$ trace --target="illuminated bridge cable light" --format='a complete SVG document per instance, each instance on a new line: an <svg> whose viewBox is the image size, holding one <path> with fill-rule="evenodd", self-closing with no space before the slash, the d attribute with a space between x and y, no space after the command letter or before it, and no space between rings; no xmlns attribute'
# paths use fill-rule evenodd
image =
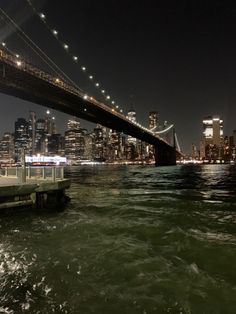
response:
<svg viewBox="0 0 236 314"><path fill-rule="evenodd" d="M4 47L6 47L6 43L4 42L3 42L0 44Z"/></svg>
<svg viewBox="0 0 236 314"><path fill-rule="evenodd" d="M64 80L67 80L75 87L80 91L82 92L82 91L76 83L69 77L41 48L29 37L13 19L0 7L0 11L2 14L6 22L7 23L11 25L11 27L13 27L17 34L28 46L44 63L48 65L51 70L57 75L60 77L67 78ZM36 10L35 12L38 14Z"/></svg>
<svg viewBox="0 0 236 314"><path fill-rule="evenodd" d="M39 13L40 18L44 20L46 17L47 16L43 13Z"/></svg>
<svg viewBox="0 0 236 314"><path fill-rule="evenodd" d="M69 45L63 43L63 41L61 41L58 35L58 31L53 27L49 24L48 19L48 17L46 20L46 16L43 12L39 12L33 4L31 0L26 0L31 7L34 12L40 17L40 19L48 29L54 36L54 37L64 48L70 56L71 57L72 57L74 61L78 61L78 59L77 57L72 55L69 51ZM84 66L82 67L81 68L84 73L86 71L86 67ZM106 100L106 97L103 92L102 93ZM93 80L89 77L91 77L91 74L88 78L91 80ZM100 86L96 84L95 86L98 87Z"/></svg>
<svg viewBox="0 0 236 314"><path fill-rule="evenodd" d="M92 74L91 76L90 74L89 79L91 79L92 81L93 77Z"/></svg>

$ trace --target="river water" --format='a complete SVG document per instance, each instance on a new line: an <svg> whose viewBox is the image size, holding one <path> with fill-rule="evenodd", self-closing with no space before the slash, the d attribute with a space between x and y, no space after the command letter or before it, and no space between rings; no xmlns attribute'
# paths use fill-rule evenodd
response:
<svg viewBox="0 0 236 314"><path fill-rule="evenodd" d="M198 165L154 168L150 166L87 166L67 169L66 174L72 181L71 187L68 191L71 200L63 211L54 211L34 212L27 210L0 213L0 313L79 313L114 314L187 313L236 313L236 167L228 165Z"/></svg>

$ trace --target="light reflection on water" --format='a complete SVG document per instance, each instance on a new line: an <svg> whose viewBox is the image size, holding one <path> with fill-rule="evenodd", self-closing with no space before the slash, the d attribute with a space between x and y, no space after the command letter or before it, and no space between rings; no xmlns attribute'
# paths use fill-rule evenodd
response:
<svg viewBox="0 0 236 314"><path fill-rule="evenodd" d="M236 274L235 270L236 258L236 167L228 165L191 166L154 168L137 166L104 166L73 168L68 169L67 174L73 179L68 195L72 198L64 212L42 212L16 211L0 214L0 302L0 313L125 313L235 313L236 305Z"/></svg>

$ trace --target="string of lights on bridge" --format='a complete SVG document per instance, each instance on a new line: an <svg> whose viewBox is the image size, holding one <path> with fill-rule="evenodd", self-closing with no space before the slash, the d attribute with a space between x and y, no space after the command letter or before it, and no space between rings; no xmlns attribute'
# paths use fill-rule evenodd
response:
<svg viewBox="0 0 236 314"><path fill-rule="evenodd" d="M46 17L44 13L40 13L36 11L35 7L32 4L30 0L26 0L32 7L37 14L47 27L52 33L67 52L73 59L77 64L78 60L78 57L69 53L69 45L64 43L58 39L58 33L55 29L51 29L49 25L45 22ZM162 134L167 132L172 129L175 125L170 125L165 129L158 131L155 128L151 130L143 126L139 123L136 121L132 121L130 120L131 123L141 128L147 132L158 137ZM21 67L23 63L22 64L23 60L19 54L14 53L7 47L6 42L2 42L1 44L3 48L16 58L15 64L19 67ZM114 108L123 115L123 111L122 109L118 110L119 106L118 105L114 106L115 105L115 101L111 100L110 96L105 94L105 90L101 88L101 92L107 101L110 100L113 107L111 110L114 112ZM83 97L85 100L89 100L89 99L93 100L93 97L90 97L86 94L84 94ZM66 77L68 76L58 67L56 65L53 61L50 60ZM87 68L85 66L81 66L81 70L86 73ZM92 75L88 75L88 78L92 81L94 81L94 76ZM55 78L55 82L59 84L61 83L60 79L59 78ZM175 135L175 140L177 144L177 148L179 146L176 134ZM100 84L96 81L95 86L95 87L99 88ZM75 85L76 84L72 81L73 85ZM31 39L30 41L34 44L34 43ZM16 28L20 29L20 26ZM36 47L41 50L38 46ZM25 33L26 37L29 37L26 35ZM76 87L79 89L77 85ZM163 138L161 139L165 141ZM45 53L42 54L46 55ZM24 63L27 64L27 62Z"/></svg>
<svg viewBox="0 0 236 314"><path fill-rule="evenodd" d="M174 125L173 124L162 130L158 131L157 132L156 127L152 129L149 129L143 126L139 123L137 121L133 121L129 120L129 122L139 127L145 131L151 134L160 138L165 142L168 144L163 138L159 137L162 134L166 133L170 130L173 129ZM15 61L16 66L20 68L25 65L26 67L27 63L21 58L20 58L19 54L15 54L12 50L8 48L5 42L2 42L1 44L4 49L12 56L16 58ZM83 94L83 98L86 100L91 100L95 101L96 100L92 97L89 97L87 94ZM63 82L61 81L57 78L54 79L55 83L57 83L62 87L64 86L60 84ZM178 140L175 132L175 139L177 146L178 150L180 151ZM109 109L113 112L114 112L114 108Z"/></svg>
<svg viewBox="0 0 236 314"><path fill-rule="evenodd" d="M26 0L36 14L59 43L67 53L78 66L80 61L78 55L70 52L69 45L66 41L60 39L59 34L59 30L58 32L57 28L51 27L51 25L46 17L46 14L42 12L39 12L30 0ZM117 111L119 110L122 114L124 109L120 109L120 107L112 97L108 94L104 88L102 88L102 84L98 82L95 78L95 75L91 74L89 74L88 67L81 64L80 69L84 74L88 77L89 81L93 83L96 88L97 88L108 103L110 103Z"/></svg>

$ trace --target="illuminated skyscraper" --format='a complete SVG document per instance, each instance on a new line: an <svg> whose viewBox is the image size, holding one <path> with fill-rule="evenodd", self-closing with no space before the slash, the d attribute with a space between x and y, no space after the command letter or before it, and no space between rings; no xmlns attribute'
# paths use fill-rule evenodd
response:
<svg viewBox="0 0 236 314"><path fill-rule="evenodd" d="M5 132L2 139L0 142L0 158L1 162L6 163L12 163L14 160L14 138L12 134L8 132Z"/></svg>
<svg viewBox="0 0 236 314"><path fill-rule="evenodd" d="M202 157L210 160L214 160L221 159L222 157L223 135L223 120L218 116L209 116L203 119L203 145L205 149L205 153L203 150L203 156L200 157Z"/></svg>
<svg viewBox="0 0 236 314"><path fill-rule="evenodd" d="M21 157L22 151L22 149L25 149L25 152L28 153L29 151L29 123L23 118L18 118L16 122L15 123L15 130L14 134L15 142L15 152L16 160L19 161Z"/></svg>
<svg viewBox="0 0 236 314"><path fill-rule="evenodd" d="M205 141L205 145L207 145L211 144L219 146L222 144L223 136L223 120L219 118L221 117L216 116L212 117L213 116L207 116L203 121L203 137Z"/></svg>

